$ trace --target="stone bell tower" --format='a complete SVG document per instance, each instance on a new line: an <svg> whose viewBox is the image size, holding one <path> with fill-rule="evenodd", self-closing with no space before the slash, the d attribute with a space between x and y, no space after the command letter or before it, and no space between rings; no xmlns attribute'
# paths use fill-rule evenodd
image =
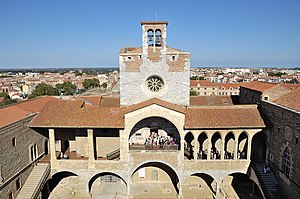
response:
<svg viewBox="0 0 300 199"><path fill-rule="evenodd" d="M125 106L135 104L153 98L157 98L171 103L185 106L189 105L190 61L190 56L189 52L183 52L177 49L172 48L166 45L166 30L168 22L164 21L146 22L142 21L142 48L134 47L122 48L119 55L120 69L120 103Z"/></svg>

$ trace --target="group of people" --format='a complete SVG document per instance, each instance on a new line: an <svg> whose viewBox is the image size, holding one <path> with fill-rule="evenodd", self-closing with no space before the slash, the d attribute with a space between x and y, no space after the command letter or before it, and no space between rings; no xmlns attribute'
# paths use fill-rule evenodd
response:
<svg viewBox="0 0 300 199"><path fill-rule="evenodd" d="M158 145L156 146L171 145L175 145L176 143L176 139L169 136L166 136L158 135L158 133L151 133L149 137L147 138L146 139L144 144L147 146L153 146Z"/></svg>
<svg viewBox="0 0 300 199"><path fill-rule="evenodd" d="M215 149L211 149L210 154L210 159L214 160L219 159L221 159L221 155L220 151L219 151ZM208 154L208 150L206 148L205 150L200 150L198 153L198 157L196 158L201 159L207 159ZM234 152L224 151L224 159L234 159ZM240 149L237 154L237 159L246 159L246 154L243 150L243 152L240 152Z"/></svg>

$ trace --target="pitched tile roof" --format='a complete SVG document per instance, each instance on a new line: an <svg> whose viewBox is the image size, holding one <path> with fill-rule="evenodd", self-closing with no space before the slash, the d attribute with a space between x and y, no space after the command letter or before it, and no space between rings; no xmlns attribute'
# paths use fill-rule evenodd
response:
<svg viewBox="0 0 300 199"><path fill-rule="evenodd" d="M278 85L278 84L273 83L269 83L263 82L254 81L252 82L247 82L247 84L243 84L241 87L247 88L253 90L261 92L263 92Z"/></svg>
<svg viewBox="0 0 300 199"><path fill-rule="evenodd" d="M145 107L149 106L153 104L156 104L161 106L178 112L183 113L185 112L185 108L179 106L162 100L155 98L153 98L146 101L130 106L126 107L125 113L128 113L142 108Z"/></svg>
<svg viewBox="0 0 300 199"><path fill-rule="evenodd" d="M101 98L100 96L76 96L72 98L74 99L72 100L80 100L86 102L88 104L90 104L94 106L99 106Z"/></svg>
<svg viewBox="0 0 300 199"><path fill-rule="evenodd" d="M292 90L288 93L272 101L272 102L285 107L298 111L300 111L300 87L297 88Z"/></svg>
<svg viewBox="0 0 300 199"><path fill-rule="evenodd" d="M189 107L186 111L185 128L189 129L190 128L232 128L261 128L265 127L264 123L260 115L256 105L236 105L234 106L212 107Z"/></svg>
<svg viewBox="0 0 300 199"><path fill-rule="evenodd" d="M47 102L51 101L55 101L59 100L59 99L49 96L45 96L47 97L42 97L29 100L23 102L0 108L0 127L2 127L20 120L26 118L29 114L40 112Z"/></svg>
<svg viewBox="0 0 300 199"><path fill-rule="evenodd" d="M123 108L117 107L97 107L90 105L85 104L85 102L79 101L57 101L53 102L49 102L45 107L30 124L30 127L53 127L74 128L78 127L87 128L124 128L124 113Z"/></svg>
<svg viewBox="0 0 300 199"><path fill-rule="evenodd" d="M230 96L191 96L190 99L190 106L226 106L233 105L233 104L232 100Z"/></svg>

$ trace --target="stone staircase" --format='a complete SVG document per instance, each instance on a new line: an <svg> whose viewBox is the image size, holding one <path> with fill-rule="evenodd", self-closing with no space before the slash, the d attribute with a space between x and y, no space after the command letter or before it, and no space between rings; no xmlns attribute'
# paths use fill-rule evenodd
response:
<svg viewBox="0 0 300 199"><path fill-rule="evenodd" d="M257 163L254 167L254 169L256 173L263 190L266 199L285 199L286 197L277 180L272 170L270 172L264 173L264 164L262 163Z"/></svg>
<svg viewBox="0 0 300 199"><path fill-rule="evenodd" d="M33 169L25 183L20 192L17 196L17 199L33 199L37 198L43 186L47 180L50 173L50 164L40 163L38 163Z"/></svg>

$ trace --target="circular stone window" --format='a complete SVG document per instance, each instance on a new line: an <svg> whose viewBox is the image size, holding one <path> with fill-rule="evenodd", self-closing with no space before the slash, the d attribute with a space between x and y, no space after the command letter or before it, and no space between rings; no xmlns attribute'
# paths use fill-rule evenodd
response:
<svg viewBox="0 0 300 199"><path fill-rule="evenodd" d="M146 85L148 89L152 92L157 92L161 90L162 90L164 84L163 83L162 79L160 77L156 76L153 76L149 77L146 81Z"/></svg>

